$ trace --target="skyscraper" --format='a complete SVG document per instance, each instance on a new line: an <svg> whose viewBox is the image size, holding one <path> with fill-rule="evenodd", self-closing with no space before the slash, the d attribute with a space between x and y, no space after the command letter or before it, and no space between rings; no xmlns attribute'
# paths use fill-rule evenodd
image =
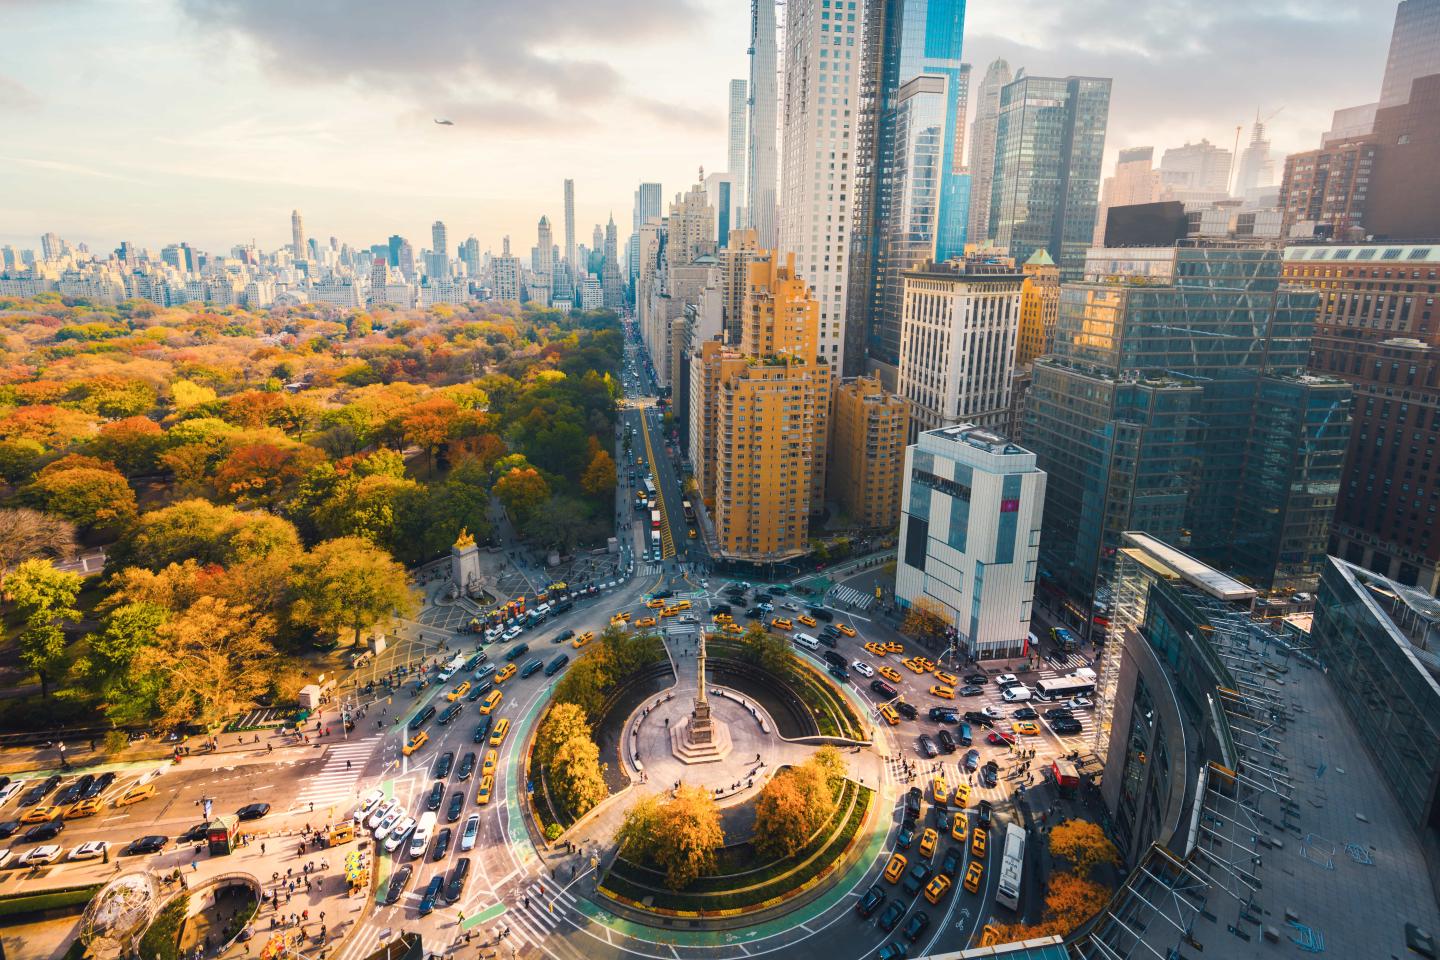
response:
<svg viewBox="0 0 1440 960"><path fill-rule="evenodd" d="M432 244L428 274L432 279L440 280L449 279L449 251L446 226L442 221L437 220L432 225Z"/></svg>
<svg viewBox="0 0 1440 960"><path fill-rule="evenodd" d="M291 250L296 259L307 259L308 251L302 217L298 210L292 210L292 241Z"/></svg>
<svg viewBox="0 0 1440 960"><path fill-rule="evenodd" d="M510 237L503 237L502 254L492 260L492 297L497 300L520 300L521 274L519 260L511 254Z"/></svg>
<svg viewBox="0 0 1440 960"><path fill-rule="evenodd" d="M553 250L553 239L551 227L548 216L542 215L539 221L537 231L537 255L536 271L541 277L540 281L541 285L553 290L554 277Z"/></svg>
<svg viewBox="0 0 1440 960"><path fill-rule="evenodd" d="M817 355L838 371L845 365L842 326L845 318L850 216L854 198L856 112L861 50L853 45L863 24L841 19L842 14L821 5L826 0L791 0L786 7L785 99L783 109L783 183L779 208L781 249L796 254L796 274L810 281L819 306ZM764 246L764 234L756 224Z"/></svg>
<svg viewBox="0 0 1440 960"><path fill-rule="evenodd" d="M1013 80L1012 70L1004 59L998 59L990 63L973 99L975 120L972 124L970 145L971 191L967 236L971 242L982 243L992 235L989 220L995 164L995 153L1001 90Z"/></svg>
<svg viewBox="0 0 1440 960"><path fill-rule="evenodd" d="M1251 138L1241 155L1233 195L1245 199L1253 199L1255 193L1274 184L1274 164L1271 155L1271 143L1266 135L1265 123L1257 116L1252 128Z"/></svg>
<svg viewBox="0 0 1440 960"><path fill-rule="evenodd" d="M828 459L827 499L837 501L845 515L862 528L893 530L899 518L903 465L908 434L908 405L903 398L886 391L876 377L858 377L834 388L830 421L830 447Z"/></svg>
<svg viewBox="0 0 1440 960"><path fill-rule="evenodd" d="M997 245L1005 248L1017 262L1025 262L1036 249L1046 248L1059 266L1062 279L1078 278L1083 271L1085 252L1092 242L1112 80L1107 78L1022 76L1003 88L998 122L995 170L991 204L990 227Z"/></svg>
<svg viewBox="0 0 1440 960"><path fill-rule="evenodd" d="M576 261L574 194L574 179L564 179L564 223L565 239L564 258L573 278L577 266Z"/></svg>
<svg viewBox="0 0 1440 960"><path fill-rule="evenodd" d="M387 240L389 265L393 267L400 267L400 256L402 245L406 245L404 238L398 235L391 235Z"/></svg>
<svg viewBox="0 0 1440 960"><path fill-rule="evenodd" d="M480 246L476 237L472 235L460 245L460 258L465 265L467 275L472 281L479 278L481 271L481 263Z"/></svg>
<svg viewBox="0 0 1440 960"><path fill-rule="evenodd" d="M619 311L623 306L624 294L618 259L617 231L612 213L605 228L603 246L604 252L601 278L604 304L607 309Z"/></svg>
<svg viewBox="0 0 1440 960"><path fill-rule="evenodd" d="M641 226L653 219L657 219L661 216L662 202L662 184L654 182L641 182L635 191L632 218L632 232L627 243L626 277L629 285L633 288L639 269L639 250L638 236Z"/></svg>
<svg viewBox="0 0 1440 960"><path fill-rule="evenodd" d="M970 176L964 162L964 138L969 88L969 65L961 63L965 0L878 0L866 6L865 41L860 82L861 106L857 136L848 301L846 305L846 375L860 372L859 344L863 337L870 360L893 367L899 360L902 272L925 260L943 261L963 253L968 222Z"/></svg>
<svg viewBox="0 0 1440 960"><path fill-rule="evenodd" d="M1234 154L1203 139L1198 143L1187 143L1180 147L1167 149L1162 156L1160 165L1161 199L1185 201L1211 201L1229 197L1229 185L1234 163Z"/></svg>
<svg viewBox="0 0 1440 960"><path fill-rule="evenodd" d="M777 114L779 99L777 89L778 51L777 27L774 0L751 0L752 26L750 48L748 159L746 174L747 195L746 206L748 224L756 229L759 243L766 250L775 247L778 235L776 193L779 170L779 157L777 149Z"/></svg>
<svg viewBox="0 0 1440 960"><path fill-rule="evenodd" d="M746 195L748 101L748 85L746 79L731 79L729 86L729 98L727 172L732 176L734 196L733 204L742 211ZM734 223L732 227L741 227L744 223Z"/></svg>
<svg viewBox="0 0 1440 960"><path fill-rule="evenodd" d="M1440 0L1401 0L1398 6L1378 105L1382 108L1400 105L1410 100L1412 82L1420 77L1440 73Z"/></svg>
<svg viewBox="0 0 1440 960"><path fill-rule="evenodd" d="M1153 147L1145 146L1120 150L1113 175L1105 180L1101 191L1093 240L1094 246L1103 246L1107 213L1111 207L1150 203L1160 199L1160 187L1159 174L1153 167Z"/></svg>

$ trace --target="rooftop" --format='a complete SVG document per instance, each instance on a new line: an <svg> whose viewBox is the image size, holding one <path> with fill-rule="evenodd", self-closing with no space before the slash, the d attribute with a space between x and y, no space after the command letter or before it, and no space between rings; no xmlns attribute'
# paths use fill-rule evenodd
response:
<svg viewBox="0 0 1440 960"><path fill-rule="evenodd" d="M1440 262L1440 243L1413 245L1389 243L1369 243L1371 244L1343 245L1290 246L1284 249L1285 262L1302 261L1320 261L1361 263L1375 262L1393 266L1417 263L1431 264Z"/></svg>
<svg viewBox="0 0 1440 960"><path fill-rule="evenodd" d="M1135 546L1144 552L1144 558L1137 556L1138 560L1153 568L1157 565L1214 597L1229 602L1253 600L1258 595L1258 591L1220 572L1156 538L1142 532L1132 532L1123 533L1122 540Z"/></svg>
<svg viewBox="0 0 1440 960"><path fill-rule="evenodd" d="M1031 455L1029 451L1000 435L972 424L967 423L922 432L921 436L961 443L990 454L1006 456L1015 455Z"/></svg>

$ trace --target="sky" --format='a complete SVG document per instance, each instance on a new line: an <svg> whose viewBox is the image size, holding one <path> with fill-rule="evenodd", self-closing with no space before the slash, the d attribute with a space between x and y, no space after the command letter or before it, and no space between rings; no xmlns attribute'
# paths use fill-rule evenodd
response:
<svg viewBox="0 0 1440 960"><path fill-rule="evenodd" d="M548 214L563 244L562 181L574 178L578 243L613 212L622 241L629 234L634 187L640 181L660 181L667 201L707 171L725 166L728 80L748 76L748 0L73 0L0 0L6 42L0 73L0 243L35 248L46 230L104 252L125 239L151 249L182 240L214 253L251 240L268 250L290 241L290 210L300 209L309 235L367 247L396 232L428 247L431 221L444 220L454 244L470 235L497 252L504 234L528 250L541 214ZM1113 76L1106 170L1120 147L1152 144L1158 151L1203 137L1229 148L1238 126L1268 115L1277 157L1317 145L1334 109L1373 101L1378 95L1395 5L1385 0L970 0L964 48L976 83L996 56L1032 74Z"/></svg>

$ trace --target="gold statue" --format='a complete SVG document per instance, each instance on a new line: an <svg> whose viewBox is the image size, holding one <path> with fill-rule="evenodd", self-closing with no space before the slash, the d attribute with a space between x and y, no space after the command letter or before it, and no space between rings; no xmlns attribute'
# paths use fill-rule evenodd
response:
<svg viewBox="0 0 1440 960"><path fill-rule="evenodd" d="M474 547L476 543L474 536L468 533L467 528L463 527L454 545L454 549L459 550L469 547Z"/></svg>

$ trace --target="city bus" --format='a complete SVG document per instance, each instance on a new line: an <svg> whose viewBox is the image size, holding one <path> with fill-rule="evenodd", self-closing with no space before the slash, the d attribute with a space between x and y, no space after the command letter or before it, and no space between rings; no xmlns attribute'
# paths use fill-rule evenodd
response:
<svg viewBox="0 0 1440 960"><path fill-rule="evenodd" d="M647 477L643 482L644 490L648 500L654 501L656 494L656 488L653 480Z"/></svg>
<svg viewBox="0 0 1440 960"><path fill-rule="evenodd" d="M996 896L996 902L1018 912L1024 862L1026 839L1026 833L1023 827L1012 823L1007 825Z"/></svg>
<svg viewBox="0 0 1440 960"><path fill-rule="evenodd" d="M1073 697L1092 694L1095 688L1094 680L1071 675L1066 677L1042 679L1036 683L1035 690L1038 697L1045 700L1067 700Z"/></svg>
<svg viewBox="0 0 1440 960"><path fill-rule="evenodd" d="M1079 648L1079 639L1070 629L1059 627L1051 628L1051 639L1056 645L1060 652L1073 652Z"/></svg>
<svg viewBox="0 0 1440 960"><path fill-rule="evenodd" d="M658 510L652 510L650 514L651 524L651 530L658 530L661 525L661 518Z"/></svg>
<svg viewBox="0 0 1440 960"><path fill-rule="evenodd" d="M651 549L656 553L657 559L662 549L660 533L657 531L651 531Z"/></svg>

